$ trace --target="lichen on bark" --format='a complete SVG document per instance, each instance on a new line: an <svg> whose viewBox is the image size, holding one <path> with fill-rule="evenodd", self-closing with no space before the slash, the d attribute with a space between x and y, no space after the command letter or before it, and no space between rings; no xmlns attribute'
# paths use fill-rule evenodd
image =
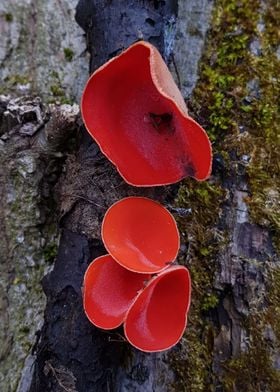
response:
<svg viewBox="0 0 280 392"><path fill-rule="evenodd" d="M45 99L51 102L69 103L79 100L88 72L88 60L85 47L83 32L75 22L75 14L76 0L67 1L21 0L13 0L8 2L1 2L0 7L1 40L0 45L0 93L12 93L16 95L31 94L38 94Z"/></svg>
<svg viewBox="0 0 280 392"><path fill-rule="evenodd" d="M45 299L41 285L41 279L50 269L55 258L59 235L57 228L54 195L52 190L64 160L62 154L50 147L54 144L54 134L42 137L56 112L55 108L50 110L42 104L40 99L25 98L17 99L1 96L0 101L3 111L1 115L0 156L1 227L0 231L1 257L1 276L0 280L1 300L0 315L2 322L1 334L0 338L1 344L0 359L1 363L0 376L0 389L4 392L22 391L23 385L26 389L31 382L35 359L33 348L43 323L43 314L45 306ZM76 106L73 122L78 113ZM71 124L71 111L68 110L70 122Z"/></svg>

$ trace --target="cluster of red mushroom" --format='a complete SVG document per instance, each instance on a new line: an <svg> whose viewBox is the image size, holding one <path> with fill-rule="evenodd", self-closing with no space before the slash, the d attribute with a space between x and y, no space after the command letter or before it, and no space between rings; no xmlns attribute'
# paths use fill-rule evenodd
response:
<svg viewBox="0 0 280 392"><path fill-rule="evenodd" d="M211 145L204 129L189 116L184 100L164 61L155 47L143 40L131 46L118 56L109 61L92 74L86 86L82 98L81 111L86 128L107 158L113 163L126 182L135 186L157 186L175 183L188 176L201 180L207 179L211 173L212 155ZM179 247L179 234L174 218L163 206L149 199L136 197L129 197L117 202L107 212L102 223L102 239L109 254L98 258L90 264L85 274L83 297L86 315L93 324L104 329L112 329L124 324L124 332L127 339L131 344L143 351L152 352L165 350L178 342L185 329L190 300L191 284L188 270L182 266L170 266L176 258Z"/></svg>
<svg viewBox="0 0 280 392"><path fill-rule="evenodd" d="M176 344L181 337L185 329L190 302L191 284L188 270L182 266L169 266L176 258L179 247L179 235L175 220L169 212L158 203L150 199L139 197L129 197L119 201L109 208L104 218L102 226L102 239L109 254L95 259L87 269L84 280L84 308L87 316L94 325L104 329L113 329L124 323L124 332L127 339L132 345L143 351L153 352L164 350Z"/></svg>

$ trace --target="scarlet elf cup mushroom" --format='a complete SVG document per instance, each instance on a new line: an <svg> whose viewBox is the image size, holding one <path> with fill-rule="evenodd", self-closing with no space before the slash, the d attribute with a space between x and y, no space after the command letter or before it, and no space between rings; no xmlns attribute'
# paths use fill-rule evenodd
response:
<svg viewBox="0 0 280 392"><path fill-rule="evenodd" d="M83 120L88 131L98 144L105 155L115 166L125 181L134 186L157 186L175 183L188 176L201 180L207 179L211 173L212 157L211 145L204 129L189 116L184 100L160 54L155 47L143 40L131 46L118 56L109 61L93 73L86 86L82 97L81 108ZM102 226L102 239L109 254L98 258L89 265L84 277L83 300L86 315L93 324L104 329L112 329L124 323L124 333L130 343L142 351L152 352L165 350L176 344L184 332L190 303L191 283L188 269L182 266L169 266L175 260L179 247L179 235L175 220L163 206L149 199L138 197L128 197L114 204L105 215Z"/></svg>
<svg viewBox="0 0 280 392"><path fill-rule="evenodd" d="M127 340L134 346L142 351L151 352L161 351L171 348L181 339L187 324L187 314L190 306L191 286L190 278L188 270L182 266L173 266L162 272L150 281L144 289L138 295L126 314L124 325L124 330Z"/></svg>
<svg viewBox="0 0 280 392"><path fill-rule="evenodd" d="M94 325L104 329L113 329L124 323L124 330L127 340L134 346L142 351L153 352L165 350L175 345L183 335L187 322L187 315L190 303L191 285L190 278L187 268L180 266L173 266L162 272L148 281L151 276L128 271L113 260L110 255L105 255L94 260L87 269L84 280L84 307L87 317Z"/></svg>
<svg viewBox="0 0 280 392"><path fill-rule="evenodd" d="M117 168L122 177L130 184L136 186L156 186L174 183L189 175L201 181L209 177L211 170L212 154L210 142L204 129L188 115L187 109L183 98L160 54L154 46L144 41L140 41L131 46L126 50L106 63L94 72L87 83L82 97L81 108L82 116L87 130L99 145L102 151Z"/></svg>
<svg viewBox="0 0 280 392"><path fill-rule="evenodd" d="M161 205L150 199L138 197L128 197L114 204L105 215L102 227L102 237L106 247L110 254L97 258L89 265L84 278L83 299L85 312L89 320L95 325L104 329L112 329L124 324L124 330L127 340L134 346L143 351L152 352L165 350L176 344L183 334L187 321L187 315L190 303L191 283L188 270L182 266L170 266L171 262L176 258L179 246L179 236L175 221L170 213ZM150 275L158 271L159 275Z"/></svg>

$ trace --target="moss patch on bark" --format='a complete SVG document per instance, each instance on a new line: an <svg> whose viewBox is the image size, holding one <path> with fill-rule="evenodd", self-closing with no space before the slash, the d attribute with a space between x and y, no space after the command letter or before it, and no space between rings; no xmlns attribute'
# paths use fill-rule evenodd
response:
<svg viewBox="0 0 280 392"><path fill-rule="evenodd" d="M270 0L264 4L259 1L249 0L217 0L215 6L205 51L200 68L200 77L192 98L190 108L193 115L207 130L213 144L216 164L223 166L210 182L198 183L188 180L181 185L177 202L179 208L190 208L192 212L189 219L179 222L186 249L185 258L181 261L190 268L193 282L193 297L185 343L174 357L173 365L178 377L176 385L177 390L196 391L208 391L213 389L215 376L212 369L212 352L215 330L207 316L207 312L218 304L218 295L213 288L216 258L227 241L227 234L218 231L219 214L222 203L226 200L227 194L224 186L227 179L242 177L247 179L249 187L249 196L246 202L249 207L251 221L265 227L272 233L276 252L280 247L280 220L279 216L280 196L280 162L279 112L280 80L279 76L280 56L280 39L278 25L280 17L280 3ZM274 356L279 344L279 329L277 321L279 298L279 286L277 262L272 271L272 265L268 260L266 270L267 285L272 287L267 293L268 307L257 314L253 311L244 322L249 338L249 350L230 360L224 364L224 376L222 382L224 390L232 391L234 387L241 391L254 391L265 386L266 390L275 391L280 389L279 372L275 369ZM265 336L265 332L270 324L275 336L273 348Z"/></svg>

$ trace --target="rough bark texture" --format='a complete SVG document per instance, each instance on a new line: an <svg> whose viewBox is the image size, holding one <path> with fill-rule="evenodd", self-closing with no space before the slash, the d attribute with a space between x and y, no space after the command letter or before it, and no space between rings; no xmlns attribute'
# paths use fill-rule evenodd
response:
<svg viewBox="0 0 280 392"><path fill-rule="evenodd" d="M135 41L142 38L156 45L169 65L194 115L207 129L213 142L215 155L212 178L203 184L189 179L173 186L143 189L127 186L85 131L78 115L77 105L45 106L40 99L0 97L0 191L2 203L0 210L1 277L0 284L1 349L0 354L0 389L4 392L79 391L191 391L276 391L280 390L279 320L280 280L278 251L279 247L279 141L277 130L279 122L279 35L276 28L280 15L279 2L231 1L161 1L79 0L76 19L85 32L85 44L90 54L90 72ZM81 289L84 270L93 258L105 252L100 239L100 225L105 211L115 201L127 195L144 195L160 201L174 213L181 231L181 247L178 261L190 268L193 282L193 298L187 331L181 342L174 349L158 354L145 354L131 348L123 338L122 330L104 332L90 325L82 312ZM40 77L40 66L52 53L56 59L44 72L62 72L63 60L55 56L58 48L38 33L43 30L46 37L50 37L56 18L67 22L58 40L61 53L66 35L68 41L66 48L71 48L78 28L65 13L61 16L57 11L70 7L72 16L75 3L63 2L24 2L29 7L45 10L37 17L46 24L28 24L30 41L6 39L2 42L2 74L6 77L12 68L19 69L22 60L23 68L32 74L35 69L39 72L32 78L42 96L64 101L64 94L54 96L55 88L50 95ZM67 97L78 97L87 65L68 61L71 52L65 50L64 59L70 79L63 79ZM14 14L2 6L1 28L9 37L17 36L26 24L26 12L18 22L18 9L27 9L17 2L13 6ZM7 79L5 89L20 94L21 79L17 77L14 84ZM33 49L27 62L17 50L29 42ZM40 58L34 55L41 41L48 43ZM22 59L11 66L10 51ZM58 253L58 226L61 231ZM79 81L72 82L79 73Z"/></svg>
<svg viewBox="0 0 280 392"><path fill-rule="evenodd" d="M14 92L18 94L39 94L46 100L64 102L79 100L83 86L87 78L88 69L88 56L85 49L83 32L75 22L74 17L77 0L52 0L48 1L40 0L12 0L7 2L0 2L0 30L1 34L0 51L0 93L9 93Z"/></svg>
<svg viewBox="0 0 280 392"><path fill-rule="evenodd" d="M2 391L27 390L33 371L34 356L32 347L35 343L43 323L45 300L40 282L42 278L51 267L57 251L58 236L57 217L55 213L53 187L59 176L67 153L66 146L71 139L75 130L79 107L67 105L45 107L39 98L19 98L13 99L1 96L1 118L0 161L1 223L0 227L1 255L1 305L0 309L1 321L1 350L0 387Z"/></svg>

